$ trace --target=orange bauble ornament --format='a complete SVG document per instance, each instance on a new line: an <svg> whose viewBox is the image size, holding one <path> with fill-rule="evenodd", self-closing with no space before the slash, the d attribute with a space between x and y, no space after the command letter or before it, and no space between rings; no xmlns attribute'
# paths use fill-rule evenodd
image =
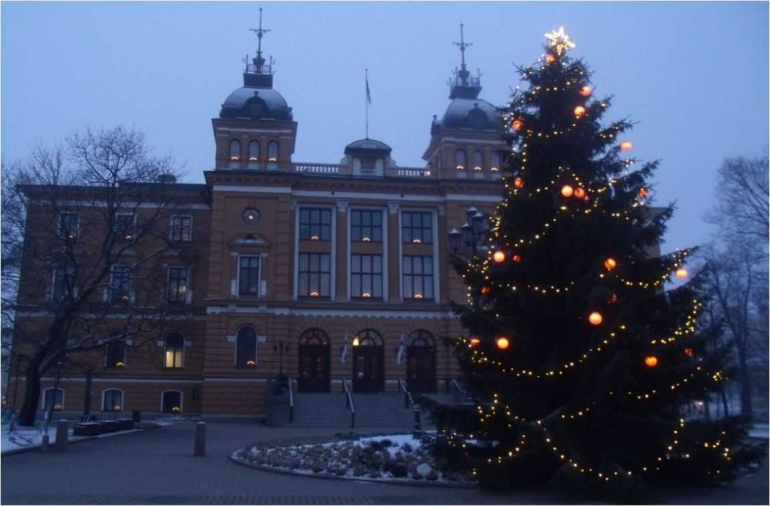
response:
<svg viewBox="0 0 770 506"><path fill-rule="evenodd" d="M521 262L522 258L520 254L514 254L512 257L512 261L517 263Z"/></svg>
<svg viewBox="0 0 770 506"><path fill-rule="evenodd" d="M498 251L494 253L493 258L495 262L500 263L504 261L506 257L505 253L501 251Z"/></svg>
<svg viewBox="0 0 770 506"><path fill-rule="evenodd" d="M629 151L633 148L633 144L629 141L626 141L620 144L622 145L620 146L622 151Z"/></svg>
<svg viewBox="0 0 770 506"><path fill-rule="evenodd" d="M592 92L592 87L588 85L586 85L582 87L580 93L583 96L589 96Z"/></svg>
<svg viewBox="0 0 770 506"><path fill-rule="evenodd" d="M476 346L480 344L480 340L477 338L471 338L470 341L469 346L472 347Z"/></svg>
<svg viewBox="0 0 770 506"><path fill-rule="evenodd" d="M524 186L524 181L521 177L517 177L514 181L514 183L515 187L519 188L523 188Z"/></svg>
<svg viewBox="0 0 770 506"><path fill-rule="evenodd" d="M694 352L693 348L689 347L688 347L683 350L684 355L688 357L693 357L694 353Z"/></svg>
<svg viewBox="0 0 770 506"><path fill-rule="evenodd" d="M678 268L675 273L678 278L683 279L687 277L688 273L686 269L682 268Z"/></svg>
<svg viewBox="0 0 770 506"><path fill-rule="evenodd" d="M572 187L568 185L566 185L561 189L561 193L564 197L568 197L572 196L573 192L574 191Z"/></svg>
<svg viewBox="0 0 770 506"><path fill-rule="evenodd" d="M618 299L618 295L613 293L609 301L610 305L611 304L617 303Z"/></svg>
<svg viewBox="0 0 770 506"><path fill-rule="evenodd" d="M489 294L491 290L489 286L483 286L481 289L481 294L485 295Z"/></svg>
<svg viewBox="0 0 770 506"><path fill-rule="evenodd" d="M582 117L586 112L586 111L585 107L581 106L577 106L576 108L575 106L574 113L577 118L578 118Z"/></svg>
<svg viewBox="0 0 770 506"><path fill-rule="evenodd" d="M579 187L574 190L574 196L579 199L581 199L585 196L586 192L585 191L582 187Z"/></svg>
<svg viewBox="0 0 770 506"><path fill-rule="evenodd" d="M618 265L615 259L611 258L607 258L604 263L604 265L607 270L611 270Z"/></svg>
<svg viewBox="0 0 770 506"><path fill-rule="evenodd" d="M547 55L545 60L547 64L548 63L553 63L556 59L556 57L551 54L550 54L548 55Z"/></svg>
<svg viewBox="0 0 770 506"><path fill-rule="evenodd" d="M598 312L594 312L589 315L589 322L594 325L599 325L602 323L603 319L602 315Z"/></svg>
<svg viewBox="0 0 770 506"><path fill-rule="evenodd" d="M649 191L645 188L641 188L639 191L639 195L641 198L645 198L649 195Z"/></svg>
<svg viewBox="0 0 770 506"><path fill-rule="evenodd" d="M590 201L590 197L587 195L586 194L583 198L583 199L585 202L589 202Z"/></svg>
<svg viewBox="0 0 770 506"><path fill-rule="evenodd" d="M502 336L498 338L497 337L496 343L497 347L502 350L504 350L508 348L510 344L509 340L506 336Z"/></svg>
<svg viewBox="0 0 770 506"><path fill-rule="evenodd" d="M654 367L658 365L658 358L654 356L650 355L645 358L645 364L650 368Z"/></svg>
<svg viewBox="0 0 770 506"><path fill-rule="evenodd" d="M517 119L512 122L512 127L515 131L519 131L523 126L523 121Z"/></svg>

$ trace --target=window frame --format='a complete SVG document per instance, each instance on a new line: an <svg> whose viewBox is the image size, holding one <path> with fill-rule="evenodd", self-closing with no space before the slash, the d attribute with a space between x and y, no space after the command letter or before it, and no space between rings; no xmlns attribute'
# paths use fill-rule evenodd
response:
<svg viewBox="0 0 770 506"><path fill-rule="evenodd" d="M169 332L164 339L164 359L163 357L164 364L163 369L183 369L185 362L185 340L181 333L177 332ZM172 361L174 365L168 366L169 341L169 337L179 336L180 344L177 346L173 346L174 359ZM179 354L180 360L180 364L176 365L177 352ZM176 351L178 347L180 351Z"/></svg>
<svg viewBox="0 0 770 506"><path fill-rule="evenodd" d="M167 267L166 299L169 304L180 305L186 304L188 295L190 288L190 273L189 267L183 266L171 265ZM180 283L181 279L173 279L172 272L184 272L184 294L181 300L178 296ZM172 298L172 282L176 282L177 285L176 290L176 296Z"/></svg>
<svg viewBox="0 0 770 506"><path fill-rule="evenodd" d="M240 161L241 157L241 143L239 139L233 138L228 144L228 160L233 161ZM237 155L233 155L233 147L235 146L237 147L236 151Z"/></svg>
<svg viewBox="0 0 770 506"><path fill-rule="evenodd" d="M384 297L384 255L380 254L362 254L356 253L350 255L350 284L351 282L350 296L351 300L367 300L382 301ZM367 277L369 278L369 285L371 288L370 296L365 298L364 282ZM364 272L364 259L369 258L369 272ZM358 290L360 293L356 295L355 282L356 275L359 277ZM358 271L354 271L354 259L358 256ZM375 280L379 276L379 295L377 295ZM375 269L375 258L379 258L379 273Z"/></svg>
<svg viewBox="0 0 770 506"><path fill-rule="evenodd" d="M273 163L278 162L280 157L280 146L278 141L274 140L270 140L268 143L267 152L267 161ZM275 151L275 155L272 155L273 147Z"/></svg>
<svg viewBox="0 0 770 506"><path fill-rule="evenodd" d="M251 325L244 325L239 327L235 334L234 367L239 368L256 368L258 361L258 344L259 342L257 328ZM240 356L241 346L246 346L240 344L240 339L251 336L241 336L241 332L247 330L253 330L253 357L247 354L244 358ZM254 362L252 365L248 363L250 360ZM245 351L249 352L252 350L247 350Z"/></svg>
<svg viewBox="0 0 770 506"><path fill-rule="evenodd" d="M248 162L255 162L259 161L260 155L261 146L260 141L256 139L251 139L248 144ZM256 145L256 156L252 157L252 146Z"/></svg>
<svg viewBox="0 0 770 506"><path fill-rule="evenodd" d="M170 216L168 240L173 243L182 242L191 242L193 238L193 216L190 214L177 214ZM188 232L188 236L185 240L185 224L184 220L188 220L187 230ZM176 224L176 220L180 220L180 224Z"/></svg>
<svg viewBox="0 0 770 506"><path fill-rule="evenodd" d="M183 400L184 396L182 391L177 389L169 389L161 391L160 412L163 413L170 413L174 414L183 412ZM173 410L165 411L165 394L168 393L173 393L171 392L179 394L179 412L174 412Z"/></svg>
<svg viewBox="0 0 770 506"><path fill-rule="evenodd" d="M54 394L53 403L53 407L52 411L63 411L65 403L65 392L63 388L59 387L50 387L43 389L41 397L41 411L47 412L46 398L46 394L50 391L61 392L61 399L60 408L58 409L55 408L56 404L56 394Z"/></svg>
<svg viewBox="0 0 770 506"><path fill-rule="evenodd" d="M101 410L103 413L112 412L123 412L125 404L125 394L122 389L114 388L110 388L102 390L102 397ZM105 407L106 407L107 393L119 392L120 396L120 409L118 410L112 409L106 410Z"/></svg>
<svg viewBox="0 0 770 506"><path fill-rule="evenodd" d="M58 235L63 238L68 239L75 239L79 237L80 225L80 214L76 211L63 211L58 216ZM68 225L65 225L65 216L75 216L74 231L69 230Z"/></svg>
<svg viewBox="0 0 770 506"><path fill-rule="evenodd" d="M104 347L104 368L109 369L125 369L127 362L127 355L128 345L125 338L121 340L109 340ZM122 360L117 360L114 364L110 364L109 360L110 356L110 346L118 345L122 346L123 354ZM119 335L119 332L113 332L107 337L110 339L117 334ZM121 366L117 364L124 364Z"/></svg>
<svg viewBox="0 0 770 506"><path fill-rule="evenodd" d="M260 297L262 292L261 287L262 261L261 255L238 255L237 260L238 264L237 269L237 296ZM242 262L244 260L252 260L257 258L257 264L256 269L257 273L256 280L256 293L244 292L242 290L242 269L243 271ZM253 270L253 267L249 267L248 270Z"/></svg>
<svg viewBox="0 0 770 506"><path fill-rule="evenodd" d="M332 227L333 221L333 212L331 208L315 207L301 207L298 211L298 230L299 240L324 241L331 241L333 237ZM313 212L318 212L318 221L313 220ZM324 223L324 219L328 214L328 223ZM317 234L314 234L314 227L317 227ZM307 220L305 221L303 214L306 214ZM303 234L303 227L306 227L306 229ZM324 233L328 231L328 236ZM312 238L317 236L317 240Z"/></svg>
<svg viewBox="0 0 770 506"><path fill-rule="evenodd" d="M434 240L434 232L433 214L431 211L411 210L402 210L400 214L401 240L402 244L433 244ZM420 216L420 224L416 227L414 223L415 214ZM405 215L409 215L409 225L406 224ZM419 237L415 237L415 231L419 231ZM425 226L426 219L428 222L428 227ZM416 243L415 239L420 239ZM426 230L427 232L427 241L426 238Z"/></svg>
<svg viewBox="0 0 770 506"><path fill-rule="evenodd" d="M483 171L484 167L484 155L482 151L477 149L473 154L473 170L478 172L479 171Z"/></svg>
<svg viewBox="0 0 770 506"><path fill-rule="evenodd" d="M435 301L435 261L433 255L402 255L401 284L402 299L412 301L416 300L425 301ZM420 258L420 273L415 273L415 260ZM407 285L406 281L407 277L410 278L411 295L407 295ZM418 278L420 280L421 292L416 292L415 287L415 283ZM407 260L409 264L409 272L407 272ZM415 297L416 294L421 294L423 297ZM427 297L428 289L429 289L431 296ZM429 268L426 268L426 263L429 263Z"/></svg>
<svg viewBox="0 0 770 506"><path fill-rule="evenodd" d="M113 234L117 236L123 235L122 239L126 241L131 241L134 235L133 233L136 226L136 213L122 213L120 212L115 214L115 221L114 225ZM131 222L125 229L121 230L118 226L120 219L127 216L130 217Z"/></svg>
<svg viewBox="0 0 770 506"><path fill-rule="evenodd" d="M51 295L51 300L57 302L65 299L69 292L67 292L62 289L62 293L58 293L61 287L61 283L64 283L67 276L66 272L71 269L73 271L71 274L71 285L73 298L77 296L77 289L75 284L77 272L77 265L73 264L66 264L68 265L55 267L53 270L53 279Z"/></svg>
<svg viewBox="0 0 770 506"><path fill-rule="evenodd" d="M331 300L333 288L332 281L332 274L333 270L331 253L323 252L299 252L297 258L297 295L298 299L309 300ZM318 275L318 296L310 295L315 292L312 289L312 280L314 275ZM323 290L323 284L324 276L328 276L327 286L330 293L324 295ZM318 256L318 271L311 270L313 258ZM302 256L307 256L306 262L307 270L302 270ZM328 271L323 270L324 257L328 258ZM303 287L302 279L303 275L307 276ZM306 288L306 293L303 293L303 288Z"/></svg>
<svg viewBox="0 0 770 506"><path fill-rule="evenodd" d="M456 149L455 154L455 165L457 170L463 170L467 169L467 152L463 149Z"/></svg>
<svg viewBox="0 0 770 506"><path fill-rule="evenodd" d="M126 264L116 264L111 267L110 277L109 298L110 303L126 303L133 300L133 266ZM115 283L115 270L120 268L121 274L127 274L127 281L122 279L121 286L121 290L119 293ZM128 286L124 292L122 289L127 284Z"/></svg>
<svg viewBox="0 0 770 506"><path fill-rule="evenodd" d="M350 209L350 242L366 242L383 243L383 211L379 209ZM364 216L369 216L369 225L364 225ZM374 223L374 216L379 216L379 224ZM359 224L354 224L354 216L358 216L358 220ZM363 232L368 230L370 232L368 236ZM379 231L379 238L376 237L376 231ZM367 238L370 240L363 240Z"/></svg>

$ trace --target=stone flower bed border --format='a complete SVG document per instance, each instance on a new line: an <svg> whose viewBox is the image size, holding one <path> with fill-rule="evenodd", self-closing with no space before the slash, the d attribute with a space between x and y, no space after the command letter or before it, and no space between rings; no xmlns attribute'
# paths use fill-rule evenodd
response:
<svg viewBox="0 0 770 506"><path fill-rule="evenodd" d="M286 438L270 441L262 441L249 444L231 454L228 459L237 464L255 469L281 474L322 479L331 479L385 484L425 487L461 488L465 489L474 488L477 484L466 481L451 481L439 479L430 480L425 477L418 479L409 477L401 478L386 477L374 478L366 474L358 476L350 475L327 474L326 472L315 472L309 469L291 469L288 465L280 466L273 466L251 462L239 456L240 453L255 447L267 449L284 448L299 446L325 445L351 443L358 440L376 437L384 439L397 436L411 435L413 434L404 432L397 434L392 433L384 434L357 434L351 433L345 434L339 433L331 438L325 436ZM415 446L420 445L415 440Z"/></svg>

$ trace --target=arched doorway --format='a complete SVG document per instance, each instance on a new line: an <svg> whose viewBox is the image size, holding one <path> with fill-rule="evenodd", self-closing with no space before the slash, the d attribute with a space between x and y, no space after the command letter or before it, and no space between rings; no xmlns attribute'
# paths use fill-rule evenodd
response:
<svg viewBox="0 0 770 506"><path fill-rule="evenodd" d="M369 392L380 392L384 390L384 350L382 338L375 330L367 329L358 333L353 340L353 388L356 393Z"/></svg>
<svg viewBox="0 0 770 506"><path fill-rule="evenodd" d="M413 332L409 336L407 351L407 386L410 392L427 393L436 393L436 352L434 339L431 334L423 330L418 330Z"/></svg>
<svg viewBox="0 0 770 506"><path fill-rule="evenodd" d="M329 392L330 388L330 344L328 336L322 330L315 328L306 331L300 336L299 345L299 357L298 388L300 392Z"/></svg>

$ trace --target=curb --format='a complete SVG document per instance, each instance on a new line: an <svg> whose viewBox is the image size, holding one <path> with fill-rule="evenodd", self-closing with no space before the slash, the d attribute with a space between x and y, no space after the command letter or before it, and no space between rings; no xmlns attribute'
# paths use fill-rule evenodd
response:
<svg viewBox="0 0 770 506"><path fill-rule="evenodd" d="M122 431L105 434L98 436L83 436L76 440L72 440L68 439L67 446L84 442L93 441L110 437L129 434L142 431L148 429L132 429L127 431ZM25 447L9 450L2 452L1 457L12 456L25 453L37 451L42 451L42 445L35 445L33 446ZM53 447L53 443L50 443L50 452L54 452ZM151 427L154 428L161 428L159 427Z"/></svg>
<svg viewBox="0 0 770 506"><path fill-rule="evenodd" d="M466 489L472 489L476 488L476 484L470 485L455 483L444 483L412 480L408 481L404 481L389 479L377 479L361 477L354 477L330 475L314 473L299 473L289 470L259 465L248 462L230 456L227 458L236 464L258 470L287 475L320 479L363 482L390 485L397 485L417 487L451 488Z"/></svg>

